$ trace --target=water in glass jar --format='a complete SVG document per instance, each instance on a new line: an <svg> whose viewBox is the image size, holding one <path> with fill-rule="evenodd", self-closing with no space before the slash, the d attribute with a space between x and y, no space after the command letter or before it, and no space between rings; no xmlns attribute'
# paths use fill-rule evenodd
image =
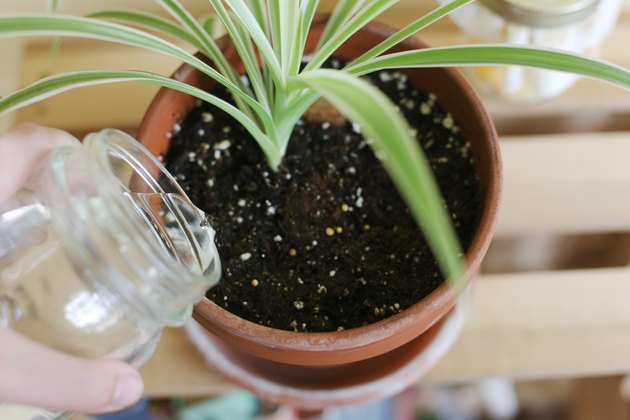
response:
<svg viewBox="0 0 630 420"><path fill-rule="evenodd" d="M86 281L94 283L103 275L103 263L85 267L72 259L59 235L63 235L49 222L30 218L40 225L39 242L15 248L8 257L0 259L0 325L9 326L26 335L61 351L88 357L109 356L128 360L130 351L149 339L136 319L130 316L106 287L86 287ZM153 236L154 242L163 252L165 258L172 258L199 275L217 275L220 268L214 245L214 233L204 213L177 194L124 193L132 212ZM99 259L114 262L118 259L130 258L134 253L123 253L114 248L105 248ZM97 214L100 208L106 210L106 203L96 197L90 199L90 206ZM32 234L38 230L17 218L14 223L22 223L24 229ZM130 238L120 238L122 243ZM152 290L146 290L147 296Z"/></svg>

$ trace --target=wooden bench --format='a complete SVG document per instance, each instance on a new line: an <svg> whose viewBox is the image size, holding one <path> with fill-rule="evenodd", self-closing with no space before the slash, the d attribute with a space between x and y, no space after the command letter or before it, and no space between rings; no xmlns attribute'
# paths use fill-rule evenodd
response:
<svg viewBox="0 0 630 420"><path fill-rule="evenodd" d="M496 240L512 240L531 258L554 252L560 235L630 232L630 93L591 80L582 80L567 93L558 98L536 107L508 107L487 101L501 135L505 174L504 197ZM463 332L452 350L430 373L425 380L435 382L462 381L497 375L519 378L575 377L629 372L630 366L630 267L605 267L589 269L482 274L476 285L472 307ZM48 74L69 70L93 68L123 68L146 69L169 75L178 66L174 60L131 48L73 40L65 42L58 60L51 61L48 43L40 41L18 43L1 39L0 46L5 62L1 64L0 94ZM19 121L32 121L65 129L79 136L106 127L114 127L134 132L148 103L157 89L150 86L127 84L74 91L21 110L3 124L7 126ZM232 387L206 366L181 330L167 330L156 354L142 370L148 396L203 396L223 391ZM626 1L619 25L603 47L603 57L630 69L627 41L630 37L630 2ZM422 37L432 45L456 44L458 35L453 23L444 21L427 30ZM385 22L402 25L407 17L416 15L416 0L406 0L385 17ZM496 260L502 250L492 246L488 258ZM0 12L13 11L12 6L2 5Z"/></svg>

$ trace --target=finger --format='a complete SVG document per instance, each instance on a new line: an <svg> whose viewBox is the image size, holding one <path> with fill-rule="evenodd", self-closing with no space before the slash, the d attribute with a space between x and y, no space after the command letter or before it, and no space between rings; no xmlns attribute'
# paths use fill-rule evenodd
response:
<svg viewBox="0 0 630 420"><path fill-rule="evenodd" d="M0 136L0 203L4 202L12 195L35 173L42 167L46 159L54 148L61 146L79 145L78 140L65 131L29 124L22 124Z"/></svg>
<svg viewBox="0 0 630 420"><path fill-rule="evenodd" d="M141 377L134 369L124 363L111 360L87 360L57 352L24 337L11 330L0 328L0 401L41 407L54 411L103 412L119 410L136 402L142 395L143 386Z"/></svg>

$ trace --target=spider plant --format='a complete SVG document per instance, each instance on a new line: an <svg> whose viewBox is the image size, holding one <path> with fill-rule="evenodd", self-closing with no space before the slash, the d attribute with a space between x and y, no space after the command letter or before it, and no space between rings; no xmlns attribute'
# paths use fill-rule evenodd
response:
<svg viewBox="0 0 630 420"><path fill-rule="evenodd" d="M434 251L443 272L455 285L462 271L461 251L429 167L405 120L383 93L358 76L385 69L438 66L511 65L532 66L581 74L630 88L630 72L614 65L563 52L506 45L457 46L388 53L390 48L472 0L455 0L420 17L340 70L323 69L323 65L348 38L395 4L398 0L340 0L332 12L317 47L304 67L306 40L319 0L209 0L215 17L225 28L245 67L249 83L245 83L227 61L217 43L208 32L206 22L199 22L176 0L155 0L171 15L170 19L141 12L110 10L83 17L52 15L35 15L0 17L0 36L27 36L42 35L82 37L132 45L172 56L192 66L228 89L234 98L234 105L197 88L163 76L144 71L82 71L59 74L43 79L0 100L0 112L11 111L58 93L83 86L132 81L144 82L182 91L222 109L245 127L260 146L271 168L276 170L282 161L293 127L308 108L320 97L325 98L351 121L358 123L404 198ZM212 66L171 42L169 37L187 43L209 59Z"/></svg>

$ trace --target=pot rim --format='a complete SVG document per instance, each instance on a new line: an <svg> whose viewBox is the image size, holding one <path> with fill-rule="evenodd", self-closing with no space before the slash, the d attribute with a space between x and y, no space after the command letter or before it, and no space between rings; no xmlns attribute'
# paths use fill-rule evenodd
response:
<svg viewBox="0 0 630 420"><path fill-rule="evenodd" d="M378 355L384 351L369 351L376 343L394 338L390 349L406 343L423 332L414 327L420 318L426 318L424 331L429 328L449 311L456 301L455 293L446 280L426 297L399 313L368 325L341 331L321 332L297 332L272 328L238 317L205 298L194 307L194 318L214 334L233 344L245 341L251 345L248 351L261 357L276 361L310 365L346 363L357 360L357 353L368 353L362 359ZM482 259L488 248L496 225L501 192L502 168L497 135L494 126L479 97L461 73L453 68L440 68L457 87L461 94L459 101L468 103L484 133L488 149L492 154L488 160L491 174L485 187L484 209L472 242L465 257L464 281L469 284L472 277L478 272ZM152 102L138 132L141 142L148 128L147 117L160 102L169 100L170 96L180 93L162 87ZM395 31L389 26L376 22L371 22L362 31L385 38ZM427 48L426 43L412 37L398 44L405 49ZM191 77L197 70L183 64L175 73L174 77L181 80ZM319 16L313 21L312 30L326 20L328 16Z"/></svg>

